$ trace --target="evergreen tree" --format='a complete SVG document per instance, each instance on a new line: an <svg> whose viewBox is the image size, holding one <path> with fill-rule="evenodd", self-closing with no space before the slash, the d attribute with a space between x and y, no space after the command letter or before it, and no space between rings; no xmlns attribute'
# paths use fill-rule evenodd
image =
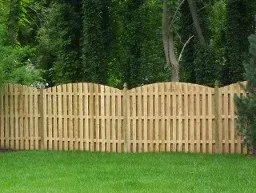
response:
<svg viewBox="0 0 256 193"><path fill-rule="evenodd" d="M228 0L227 7L227 14L226 33L226 37L225 54L226 62L223 71L223 76L222 74L223 80L221 81L225 84L228 84L243 80L243 75L244 71L243 64L244 59L247 54L248 46L249 48L249 43L247 38L250 34L254 32L254 22L255 6L256 0Z"/></svg>
<svg viewBox="0 0 256 193"><path fill-rule="evenodd" d="M109 65L111 61L112 50L112 46L114 42L113 37L113 29L111 11L111 0L84 0L83 3L83 53L82 60L83 70L82 70L85 81L95 82L96 83L107 84L108 81Z"/></svg>
<svg viewBox="0 0 256 193"><path fill-rule="evenodd" d="M250 45L250 51L251 57L250 61L245 63L244 65L245 69L245 78L248 82L246 87L245 88L246 96L239 98L237 95L235 98L235 102L237 106L238 124L237 128L239 133L244 137L245 141L245 143L249 149L253 150L253 154L256 155L256 100L256 35L252 35L249 37Z"/></svg>
<svg viewBox="0 0 256 193"><path fill-rule="evenodd" d="M115 25L117 36L114 51L114 56L111 63L110 68L109 84L122 89L124 82L128 83L128 87L130 88L146 84L158 82L170 81L170 68L166 67L162 39L162 3L156 0L150 1L138 1L130 0L125 2L121 1L116 1L114 8Z"/></svg>
<svg viewBox="0 0 256 193"><path fill-rule="evenodd" d="M144 1L142 0L128 0L122 4L120 11L119 10L121 24L120 29L120 37L119 41L121 48L122 71L123 81L127 83L128 87L136 87L142 83L142 48L145 36L143 30L143 17L142 8Z"/></svg>
<svg viewBox="0 0 256 193"><path fill-rule="evenodd" d="M193 36L191 40L185 48L180 62L181 66L181 80L187 82L209 85L214 85L215 80L219 79L220 73L220 64L219 55L217 51L210 41L211 39L211 34L210 15L213 2L210 0L206 1L195 1L195 4L198 17L199 24L202 31L203 40L200 41L194 25L192 16L188 1L185 1L181 7L180 28L180 32L181 42L184 44L189 38Z"/></svg>
<svg viewBox="0 0 256 193"><path fill-rule="evenodd" d="M51 4L49 8L47 8L45 12L44 23L39 32L38 37L39 44L38 47L38 60L40 67L45 70L45 78L50 85L71 82L75 82L84 80L83 69L81 63L81 57L82 51L80 42L82 31L81 5L81 1L58 1L58 3Z"/></svg>

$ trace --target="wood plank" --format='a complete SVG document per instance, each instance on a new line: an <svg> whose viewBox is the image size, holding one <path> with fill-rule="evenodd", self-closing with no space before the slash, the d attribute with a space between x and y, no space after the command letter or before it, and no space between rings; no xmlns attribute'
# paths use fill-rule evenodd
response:
<svg viewBox="0 0 256 193"><path fill-rule="evenodd" d="M95 114L96 112L95 117L95 127L96 133L95 131L96 135L95 137L96 139L96 151L99 151L100 149L100 143L99 139L100 133L99 118L100 120L99 115L99 110L100 106L99 101L99 90L98 92L100 85L95 84L94 86L95 100Z"/></svg>
<svg viewBox="0 0 256 193"><path fill-rule="evenodd" d="M30 149L33 150L35 149L35 128L36 130L34 122L35 111L34 98L34 88L30 87L29 88L29 120L30 122L29 126L30 124L29 128L30 127L29 131L30 131L29 137L30 143Z"/></svg>
<svg viewBox="0 0 256 193"><path fill-rule="evenodd" d="M14 85L14 106L15 112L14 110L15 124L14 122L15 126L14 125L15 129L14 134L15 138L15 142L14 146L16 147L13 147L17 150L19 150L20 149L19 144L19 139L18 141L19 135L19 115L20 117L19 112L19 101L18 103L19 95L19 87L18 85ZM0 94L0 102L2 97ZM0 111L2 111L2 109L0 106ZM2 126L1 124L1 128L3 128ZM1 144L2 146L2 143Z"/></svg>
<svg viewBox="0 0 256 193"><path fill-rule="evenodd" d="M195 87L193 84L191 87L191 92L192 92L190 96L189 104L190 112L190 123L189 128L190 126L189 131L191 132L189 132L190 148L190 152L194 153L195 151L195 111L196 113L195 105L196 101L195 92Z"/></svg>
<svg viewBox="0 0 256 193"><path fill-rule="evenodd" d="M128 103L129 103L129 93L127 89L127 85L125 82L123 90L123 101L124 107L123 111L124 117L123 125L124 135L124 151L126 152L130 152L130 129L129 131L130 127L129 128L130 120L130 107Z"/></svg>
<svg viewBox="0 0 256 193"><path fill-rule="evenodd" d="M106 151L109 152L111 151L110 146L111 145L110 142L110 131L111 127L110 123L111 125L110 120L110 105L107 105L106 108L106 120L107 118L106 123L106 139L107 143L106 147ZM111 92L110 94L110 88L108 87L106 87L106 103L109 104L111 100L110 96Z"/></svg>
<svg viewBox="0 0 256 193"><path fill-rule="evenodd" d="M52 114L53 126L52 130L53 136L53 144L52 142L53 148L54 150L58 150L58 145L57 145L59 141L57 140L59 140L57 134L57 130L58 132L57 127L58 127L57 122L58 117L57 106L57 100L58 100L56 91L56 87L52 87L51 93L52 103Z"/></svg>
<svg viewBox="0 0 256 193"><path fill-rule="evenodd" d="M3 119L5 119L4 115L5 117L5 110L4 112L5 107L4 104L5 106L4 101L4 91L3 89L0 93L0 127L1 125L0 134L0 143L1 147L4 147L5 135L5 120Z"/></svg>
<svg viewBox="0 0 256 193"><path fill-rule="evenodd" d="M10 148L14 148L15 147L14 144L14 129L15 131L14 124L14 114L16 110L15 108L14 110L14 94L13 85L10 84L9 87L9 93L10 99L9 103L10 107L10 115L9 119L10 123L10 141L9 146Z"/></svg>
<svg viewBox="0 0 256 193"><path fill-rule="evenodd" d="M142 152L142 104L143 106L142 99L142 94L141 87L137 87L139 88L136 88L136 95L137 97L136 102L137 112L136 119L137 123L136 127L137 139L137 149L139 149L135 152Z"/></svg>
<svg viewBox="0 0 256 193"><path fill-rule="evenodd" d="M159 134L160 144L159 151L164 152L165 150L165 136L166 134L165 129L166 131L165 124L165 95L166 97L165 88L165 83L163 83L159 85L160 95L160 114L161 112L160 117L160 123Z"/></svg>
<svg viewBox="0 0 256 193"><path fill-rule="evenodd" d="M184 112L183 111L182 104L183 106L182 102L183 88L181 84L178 84L178 90L179 88L178 97L178 141L179 139L178 146L178 150L180 153L183 149L183 124L182 126Z"/></svg>
<svg viewBox="0 0 256 193"><path fill-rule="evenodd" d="M83 106L84 108L83 99L83 85L82 83L78 83L78 129L77 127L79 134L78 138L79 144L79 145L78 149L80 150L84 150L84 144L83 140L84 138L83 139L84 134L84 130L83 126L84 128L83 122L84 124L83 111Z"/></svg>
<svg viewBox="0 0 256 193"><path fill-rule="evenodd" d="M89 88L89 84L87 83L85 83L83 84L85 96L84 99L84 106L85 110L84 108L85 118L86 116L85 121L84 132L85 140L86 144L85 142L85 150L88 151L90 150L90 137L89 133L90 129L89 123L90 123L89 104L89 94L90 96Z"/></svg>
<svg viewBox="0 0 256 193"><path fill-rule="evenodd" d="M213 122L213 97L212 99L214 89L208 89L208 114L209 120L208 118L209 138L209 153L212 154L213 152L213 126L212 122Z"/></svg>
<svg viewBox="0 0 256 193"><path fill-rule="evenodd" d="M132 105L131 104L132 110L132 116L131 114L132 120L132 152L136 152L137 146L137 125L136 120L137 122L136 117L137 117L136 110L137 107L136 102L136 89L135 92L131 92L132 98L131 97L132 101L131 103Z"/></svg>
<svg viewBox="0 0 256 193"><path fill-rule="evenodd" d="M68 146L68 117L67 119L68 115L68 94L67 85L65 84L66 85L62 85L62 90L64 95L63 96L63 114L64 118L63 123L63 142L64 142L63 146L64 150L68 150L69 149Z"/></svg>
<svg viewBox="0 0 256 193"><path fill-rule="evenodd" d="M4 148L9 148L9 133L10 129L9 122L9 101L8 97L9 93L9 85L7 84L4 88L4 94L5 92L4 101L4 109L5 107L4 111L5 115L4 120L5 125L4 128L4 136L5 140L4 144Z"/></svg>
<svg viewBox="0 0 256 193"><path fill-rule="evenodd" d="M23 150L25 145L24 138L24 131L23 133L24 129L24 90L22 85L19 85L20 92L19 109L19 116L20 114L19 121L19 134L18 132L19 140L19 149L22 150Z"/></svg>
<svg viewBox="0 0 256 193"><path fill-rule="evenodd" d="M166 136L167 144L166 151L169 152L171 151L171 123L170 119L171 115L171 87L170 83L167 83L166 86L166 93L167 99L166 114L167 118L166 125Z"/></svg>
<svg viewBox="0 0 256 193"><path fill-rule="evenodd" d="M172 95L172 99L173 115L173 135L172 133L173 137L173 151L176 152L177 150L177 131L178 133L177 121L178 117L177 110L178 105L177 102L178 97L177 96L177 88L176 83L172 83L172 88L173 92Z"/></svg>
<svg viewBox="0 0 256 193"><path fill-rule="evenodd" d="M58 145L58 150L63 150L64 146L63 148L63 134L62 136L63 130L63 113L64 115L63 108L63 101L62 86L59 86L55 89L57 89L57 97L58 101L57 99L58 104L57 113L58 121L57 128L54 129L57 130L57 137L59 138Z"/></svg>
<svg viewBox="0 0 256 193"><path fill-rule="evenodd" d="M206 87L203 87L202 92L202 144L203 142L202 147L203 154L204 153L208 152L207 151L206 146L206 120L207 119L206 114L206 107L207 109L206 104Z"/></svg>
<svg viewBox="0 0 256 193"><path fill-rule="evenodd" d="M143 125L143 141L144 145L143 148L143 152L148 152L148 102L149 104L148 97L148 86L144 86L143 88L142 86L143 100L144 98L143 103L143 118L144 116Z"/></svg>
<svg viewBox="0 0 256 193"><path fill-rule="evenodd" d="M48 134L48 148L46 149L51 150L53 150L53 139L52 118L52 105L51 92L52 88L48 88L50 89L47 89L47 95L46 95L48 103L47 101L47 118L48 128L47 126Z"/></svg>
<svg viewBox="0 0 256 193"><path fill-rule="evenodd" d="M240 137L237 133L236 135L237 145L237 153L242 153L242 145L243 147L241 136ZM238 96L244 95L243 94L245 93L241 90L240 85L237 92ZM236 118L235 119L234 126L236 129L237 121L237 116L235 116Z"/></svg>
<svg viewBox="0 0 256 193"><path fill-rule="evenodd" d="M36 90L35 92L34 90L34 104L33 102L34 108L34 119L35 135L35 150L39 150L40 147L39 142L40 144L39 137L39 115L40 117L39 113L39 109L38 108L40 104L39 103L39 99L38 101L40 90Z"/></svg>
<svg viewBox="0 0 256 193"><path fill-rule="evenodd" d="M153 152L154 148L153 135L154 123L153 125L154 121L154 117L155 119L153 112L154 114L153 108L154 110L154 90L153 85L150 85L148 89L149 95L150 96L149 101L149 110L148 108L149 114L149 123L148 132L149 136L148 134L149 140L149 151L152 152Z"/></svg>
<svg viewBox="0 0 256 193"><path fill-rule="evenodd" d="M122 97L122 93L117 93L117 99L116 103L117 109L117 128L118 136L117 134L118 142L118 150L116 151L121 152L122 152L122 103L121 99Z"/></svg>
<svg viewBox="0 0 256 193"><path fill-rule="evenodd" d="M195 126L196 134L196 142L197 140L196 147L196 152L199 153L201 152L201 137L200 130L201 126L200 121L200 96L201 92L199 91L201 91L199 87L197 85L196 90L196 125L195 123L196 127Z"/></svg>
<svg viewBox="0 0 256 193"><path fill-rule="evenodd" d="M115 89L113 88L110 89L111 93L111 113L112 113L111 118L112 128L111 126L112 133L111 131L112 136L111 134L112 151L114 152L117 152L117 144L116 133L117 135L116 128L116 107L115 109L116 105L116 98Z"/></svg>
<svg viewBox="0 0 256 193"><path fill-rule="evenodd" d="M229 102L230 106L230 111L229 115L231 116L230 121L229 127L230 131L230 141L231 139L230 153L234 153L236 152L235 149L235 129L234 125L235 127L234 118L235 114L234 103L234 93L236 92L234 87L231 87L230 90L230 98Z"/></svg>
<svg viewBox="0 0 256 193"><path fill-rule="evenodd" d="M24 92L25 96L24 106L25 112L25 119L24 128L25 144L25 149L28 150L29 150L29 100L28 89L25 85L24 90L25 88L25 94Z"/></svg>
<svg viewBox="0 0 256 193"><path fill-rule="evenodd" d="M158 84L154 84L154 93L155 99L154 103L155 113L154 118L155 116L155 124L153 128L154 130L154 134L155 146L154 151L159 152L160 148L158 147L160 146L159 141L160 143L159 134L159 124L161 117L159 115L159 93L158 93L159 91Z"/></svg>
<svg viewBox="0 0 256 193"><path fill-rule="evenodd" d="M189 114L188 107L189 109L188 99L189 95L188 88L188 84L184 84L184 118L185 116L184 125L185 123L184 127L184 131L185 145L185 149L184 149L186 153L189 152L189 117L188 112Z"/></svg>
<svg viewBox="0 0 256 193"><path fill-rule="evenodd" d="M106 87L104 87L106 86L102 87L101 94L101 108L100 106L101 110L101 140L102 142L101 151L106 151L106 127L105 123L106 119L106 113L105 106L109 103L106 101L105 103L106 95L105 97ZM121 108L121 105L120 106Z"/></svg>
<svg viewBox="0 0 256 193"><path fill-rule="evenodd" d="M228 90L225 90L224 93L224 132L225 138L224 136L225 144L225 153L229 153L229 132L228 128L229 130L228 125L228 101L229 103L228 98Z"/></svg>
<svg viewBox="0 0 256 193"><path fill-rule="evenodd" d="M73 88L72 84L67 84L68 103L68 132L67 130L68 138L68 150L74 150L73 142L74 138L74 129L73 125L74 121L73 112L73 96L72 98L73 92Z"/></svg>
<svg viewBox="0 0 256 193"><path fill-rule="evenodd" d="M73 92L72 90L73 96L73 117L74 115L73 122L74 120L73 125L74 125L73 132L74 141L73 145L75 150L79 150L79 142L78 131L79 127L78 129L79 122L78 124L79 118L79 112L78 105L79 107L78 100L78 84L76 83L71 84L73 85Z"/></svg>
<svg viewBox="0 0 256 193"><path fill-rule="evenodd" d="M89 131L90 147L90 151L94 151L95 150L94 139L95 139L94 132L94 114L95 116L94 105L95 104L94 101L95 101L94 96L94 91L93 84L89 84L88 87L89 85L89 112L90 118Z"/></svg>

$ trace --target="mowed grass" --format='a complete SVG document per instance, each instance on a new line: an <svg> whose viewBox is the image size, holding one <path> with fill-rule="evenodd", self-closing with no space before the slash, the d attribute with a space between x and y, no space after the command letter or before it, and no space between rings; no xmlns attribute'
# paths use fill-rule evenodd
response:
<svg viewBox="0 0 256 193"><path fill-rule="evenodd" d="M5 153L0 154L0 192L3 193L28 193L30 192L35 193L40 192L44 193L95 192L152 192L156 193L161 192L231 192L246 192L251 193L256 192L256 158L239 155L211 155L174 153L136 154L93 153L87 152L51 152L29 151Z"/></svg>

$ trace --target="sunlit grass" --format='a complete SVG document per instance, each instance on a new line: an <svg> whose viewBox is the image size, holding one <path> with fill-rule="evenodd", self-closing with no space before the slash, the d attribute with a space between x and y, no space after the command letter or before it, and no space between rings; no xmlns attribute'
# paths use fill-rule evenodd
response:
<svg viewBox="0 0 256 193"><path fill-rule="evenodd" d="M78 152L49 152L26 151L18 152L4 153L0 154L0 192L5 193L9 192L26 193L31 192L35 193L40 192L44 193L71 192L77 193L82 192L184 192L256 192L256 159L249 157L238 155L211 155L189 154L170 153L142 154L124 154L102 153Z"/></svg>

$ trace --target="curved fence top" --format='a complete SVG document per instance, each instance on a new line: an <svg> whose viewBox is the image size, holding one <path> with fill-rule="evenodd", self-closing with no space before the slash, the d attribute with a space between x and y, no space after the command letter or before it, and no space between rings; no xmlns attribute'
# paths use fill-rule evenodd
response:
<svg viewBox="0 0 256 193"><path fill-rule="evenodd" d="M95 83L82 82L80 83L70 83L64 84L42 89L47 92L58 91L74 91L80 90L83 92L104 92L104 91L112 93L120 93L123 91L117 88ZM139 91L143 89L148 90L152 89L154 91L158 89L162 89L163 91L174 92L181 89L183 90L185 89L192 90L196 88L200 91L201 90L208 90L215 89L212 87L192 83L178 82L158 82L160 83L155 83L144 85L130 89L129 90L130 92L134 92ZM4 91L17 89L18 90L34 90L32 91L41 90L35 87L25 85L8 83L8 84L4 85L3 89ZM247 81L241 81L243 82L234 83L226 86L220 87L219 88L223 90L233 90L242 89L240 84L245 85L246 85Z"/></svg>

